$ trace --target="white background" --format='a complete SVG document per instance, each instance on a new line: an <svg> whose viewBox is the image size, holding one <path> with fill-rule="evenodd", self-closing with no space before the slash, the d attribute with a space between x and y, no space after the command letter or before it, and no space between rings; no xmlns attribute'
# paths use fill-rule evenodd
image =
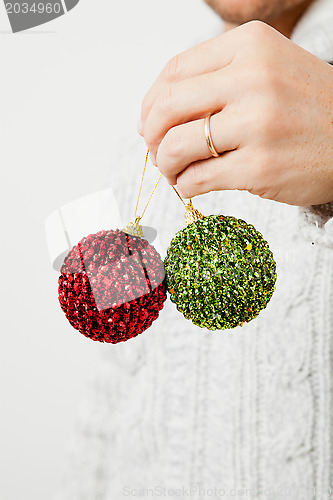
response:
<svg viewBox="0 0 333 500"><path fill-rule="evenodd" d="M221 29L220 23L201 0L129 0L116 2L112 0L81 0L77 7L65 16L48 24L21 34L11 34L3 3L0 4L0 147L1 169L1 325L0 384L1 398L0 423L0 500L48 500L59 487L64 453L74 425L76 412L88 378L97 364L100 351L113 347L96 344L75 332L67 322L57 302L57 274L50 266L44 234L44 222L49 213L66 203L103 188L103 181L113 167L111 160L117 135L134 134L143 95L168 59L197 41L211 37Z"/></svg>

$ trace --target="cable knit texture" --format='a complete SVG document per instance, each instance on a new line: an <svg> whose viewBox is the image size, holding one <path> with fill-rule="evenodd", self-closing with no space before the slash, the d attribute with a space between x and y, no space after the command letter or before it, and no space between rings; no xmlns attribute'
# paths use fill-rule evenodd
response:
<svg viewBox="0 0 333 500"><path fill-rule="evenodd" d="M326 203L328 204L314 205L310 207L299 207L300 219L300 227L303 234L307 239L311 240L315 243L321 244L333 248L333 203Z"/></svg>
<svg viewBox="0 0 333 500"><path fill-rule="evenodd" d="M141 496L151 498L263 498L271 500L328 498L328 488L332 485L333 319L333 252L329 247L333 234L331 206L300 208L271 201L240 191L226 191L204 195L195 200L195 205L203 214L224 214L239 217L254 225L269 243L277 263L276 291L267 307L254 321L230 331L211 332L197 328L180 315L169 300L159 318L146 333L121 345L105 346L99 368L87 391L65 466L63 484L56 500L115 500ZM137 140L113 166L111 184L114 188L125 221L131 220L145 151L141 140ZM175 232L183 225L183 206L166 182L162 181L143 222L158 229L158 237L164 252ZM156 169L150 168L145 183L144 200L157 176ZM146 490L159 487L170 490L163 496ZM186 489L172 492L172 488Z"/></svg>

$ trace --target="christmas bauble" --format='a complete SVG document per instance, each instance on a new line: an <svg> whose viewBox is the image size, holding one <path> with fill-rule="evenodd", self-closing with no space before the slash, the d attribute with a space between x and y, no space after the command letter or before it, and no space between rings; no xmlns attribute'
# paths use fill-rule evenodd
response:
<svg viewBox="0 0 333 500"><path fill-rule="evenodd" d="M171 242L165 262L168 289L172 301L184 316L198 326L212 330L230 329L252 320L266 307L273 293L276 279L276 265L268 244L260 233L251 224L231 216L212 215L199 218L177 233Z"/></svg>
<svg viewBox="0 0 333 500"><path fill-rule="evenodd" d="M69 253L64 261L59 279L59 299L61 307L72 326L86 336L100 342L116 343L127 340L140 334L151 326L152 322L157 318L166 298L166 289L164 265L157 251L145 239L131 235L119 230L111 230L96 233L83 238Z"/></svg>

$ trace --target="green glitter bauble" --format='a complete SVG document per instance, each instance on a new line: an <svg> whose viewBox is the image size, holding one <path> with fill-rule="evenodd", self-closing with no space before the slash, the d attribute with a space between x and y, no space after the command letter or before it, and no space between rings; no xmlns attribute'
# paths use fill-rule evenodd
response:
<svg viewBox="0 0 333 500"><path fill-rule="evenodd" d="M165 261L165 266L168 290L172 300L183 315L197 326L213 330L231 329L255 318L267 305L274 291L276 279L276 264L267 242L254 226L232 216L211 215L192 223L177 233L171 242Z"/></svg>

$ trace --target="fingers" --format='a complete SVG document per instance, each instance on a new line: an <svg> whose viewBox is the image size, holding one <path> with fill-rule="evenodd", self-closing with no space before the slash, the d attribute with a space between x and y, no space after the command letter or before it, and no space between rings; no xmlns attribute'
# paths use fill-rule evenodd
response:
<svg viewBox="0 0 333 500"><path fill-rule="evenodd" d="M217 158L213 158L193 163L184 170L177 178L177 187L182 197L189 198L212 191L225 190L244 189L244 179L246 179L246 171L244 158L241 150L228 152Z"/></svg>
<svg viewBox="0 0 333 500"><path fill-rule="evenodd" d="M166 85L185 80L189 78L203 74L210 73L225 67L231 63L236 51L237 38L232 30L212 39L206 41L176 56L169 61L161 73L147 93L142 103L141 118L143 126L145 122L152 106L158 96Z"/></svg>
<svg viewBox="0 0 333 500"><path fill-rule="evenodd" d="M204 120L200 119L177 126L169 130L163 139L159 147L156 160L158 168L170 184L176 184L178 175L187 167L192 163L212 157L207 145L204 128ZM218 152L222 153L228 151L234 150L240 146L242 139L242 133L243 128L239 121L234 118L238 115L228 106L220 112L211 116L211 131L214 144Z"/></svg>
<svg viewBox="0 0 333 500"><path fill-rule="evenodd" d="M208 115L221 111L228 101L230 101L233 93L233 83L229 75L228 69L224 69L216 72L198 76L179 82L165 88L164 92L156 99L151 109L144 125L144 135L147 145L151 152L151 157L154 162L158 148L160 143L167 132L173 127L184 123L203 118Z"/></svg>

